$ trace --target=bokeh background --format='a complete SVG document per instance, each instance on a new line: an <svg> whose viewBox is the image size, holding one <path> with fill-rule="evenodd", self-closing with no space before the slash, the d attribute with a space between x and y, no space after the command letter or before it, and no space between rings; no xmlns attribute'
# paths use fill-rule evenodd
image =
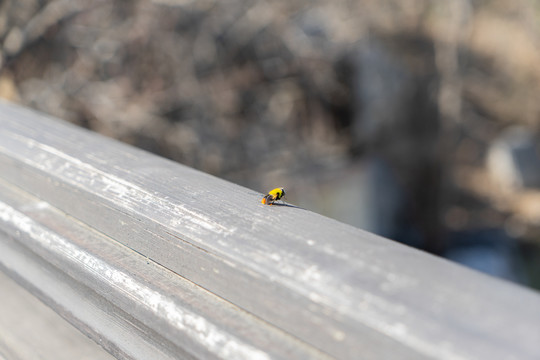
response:
<svg viewBox="0 0 540 360"><path fill-rule="evenodd" d="M361 0L357 1L255 0L145 0L123 1L59 0L1 0L0 5L0 97L58 117L263 193L279 185L286 188L288 202L496 275L540 290L540 3L533 0Z"/></svg>

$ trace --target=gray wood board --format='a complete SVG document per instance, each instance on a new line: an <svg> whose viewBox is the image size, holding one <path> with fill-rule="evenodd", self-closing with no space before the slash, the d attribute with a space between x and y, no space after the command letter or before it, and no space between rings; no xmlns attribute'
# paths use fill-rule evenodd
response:
<svg viewBox="0 0 540 360"><path fill-rule="evenodd" d="M537 343L540 335L540 296L536 292L490 277L333 220L293 206L265 206L259 202L263 194L242 187L28 110L5 104L0 106L0 176L122 244L150 258L157 263L260 318L337 358L398 358L483 359L535 359L540 353Z"/></svg>
<svg viewBox="0 0 540 360"><path fill-rule="evenodd" d="M135 252L43 202L0 180L0 268L26 286L45 302L101 344L117 357L139 359L211 359L215 358L238 359L324 359L329 358L311 346L257 318Z"/></svg>

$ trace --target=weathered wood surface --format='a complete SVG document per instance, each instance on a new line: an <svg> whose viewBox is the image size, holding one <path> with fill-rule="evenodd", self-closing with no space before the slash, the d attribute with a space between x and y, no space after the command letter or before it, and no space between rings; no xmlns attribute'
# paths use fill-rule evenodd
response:
<svg viewBox="0 0 540 360"><path fill-rule="evenodd" d="M39 359L70 360L115 360L112 356L102 348L67 322L52 310L40 302L35 297L0 271L0 359L33 360Z"/></svg>
<svg viewBox="0 0 540 360"><path fill-rule="evenodd" d="M261 359L274 358L407 359L536 359L540 357L540 295L534 291L486 276L427 254L293 206L265 206L260 203L262 194L230 183L39 114L7 104L0 105L0 267L116 356L130 358L196 358Z"/></svg>

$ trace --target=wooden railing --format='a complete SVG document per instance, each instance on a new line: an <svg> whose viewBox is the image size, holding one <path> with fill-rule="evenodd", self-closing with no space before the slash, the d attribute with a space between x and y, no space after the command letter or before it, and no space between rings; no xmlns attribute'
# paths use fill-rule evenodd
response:
<svg viewBox="0 0 540 360"><path fill-rule="evenodd" d="M540 359L540 296L537 292L475 272L447 261L294 206L267 206L260 203L262 194L200 172L49 117L12 105L0 103L0 269L18 282L116 357L139 359L213 358L234 359Z"/></svg>

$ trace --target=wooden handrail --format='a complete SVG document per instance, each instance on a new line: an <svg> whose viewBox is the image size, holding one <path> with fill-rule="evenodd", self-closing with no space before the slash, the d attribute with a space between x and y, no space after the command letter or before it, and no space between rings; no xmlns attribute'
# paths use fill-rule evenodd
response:
<svg viewBox="0 0 540 360"><path fill-rule="evenodd" d="M0 103L0 268L116 356L136 359L183 358L266 359L276 358L401 359L536 359L540 357L540 296L537 292L497 279L294 206L269 206L261 204L261 194L52 118L11 104Z"/></svg>

